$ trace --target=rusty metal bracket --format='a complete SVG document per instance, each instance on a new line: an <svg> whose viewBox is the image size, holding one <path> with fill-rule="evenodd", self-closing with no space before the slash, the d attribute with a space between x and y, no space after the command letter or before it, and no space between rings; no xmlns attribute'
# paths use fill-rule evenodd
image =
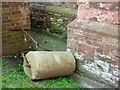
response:
<svg viewBox="0 0 120 90"><path fill-rule="evenodd" d="M22 58L23 56L24 62L28 63L25 65L25 66L29 68L31 67L27 59L24 54L23 52L22 54Z"/></svg>

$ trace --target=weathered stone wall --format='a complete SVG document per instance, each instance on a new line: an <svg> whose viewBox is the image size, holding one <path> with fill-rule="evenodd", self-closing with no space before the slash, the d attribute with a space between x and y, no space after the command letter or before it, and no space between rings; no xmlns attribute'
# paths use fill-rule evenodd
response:
<svg viewBox="0 0 120 90"><path fill-rule="evenodd" d="M38 28L35 30L39 32L41 31L45 32L45 31L54 33L61 34L66 37L66 33L67 29L66 28L67 24L74 20L76 18L77 8L75 10L74 5L74 3L73 2L69 3L68 2L66 6L66 3L61 4L63 3L61 2L35 2L31 3L33 2L30 3L31 9L31 29L35 31L34 27L35 28Z"/></svg>
<svg viewBox="0 0 120 90"><path fill-rule="evenodd" d="M118 87L119 76L118 69L119 61L118 63L119 57L118 52L120 49L118 45L119 45L119 37L118 32L119 34L118 26L119 22L118 21L118 3L102 3L82 2L78 2L78 12L77 19L68 25L67 39L67 43L68 49L69 50L73 52L77 61L77 70L75 70L79 73L84 73L91 78L99 81L102 82L106 83L106 84L111 86Z"/></svg>
<svg viewBox="0 0 120 90"><path fill-rule="evenodd" d="M19 53L25 50L28 50L31 44L30 44L31 42L29 38L28 40L28 38L24 33L22 30L24 26L24 30L25 28L29 33L30 31L30 15L25 13L27 13L26 11L28 10L24 8L29 8L29 4L27 2L26 4L23 2L2 2L2 54L6 54ZM26 24L25 26L24 21L25 20ZM25 14L26 14L26 18L25 19Z"/></svg>

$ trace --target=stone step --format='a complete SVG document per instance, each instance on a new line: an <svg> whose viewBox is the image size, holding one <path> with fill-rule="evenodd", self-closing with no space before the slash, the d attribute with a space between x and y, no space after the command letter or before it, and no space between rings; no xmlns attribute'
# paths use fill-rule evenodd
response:
<svg viewBox="0 0 120 90"><path fill-rule="evenodd" d="M99 82L88 78L80 75L77 73L73 73L75 74L71 75L71 78L80 83L81 85L82 83L83 88L90 88L90 90L98 90L100 89L105 90L103 89L108 90L116 90L114 88L102 83L99 83Z"/></svg>

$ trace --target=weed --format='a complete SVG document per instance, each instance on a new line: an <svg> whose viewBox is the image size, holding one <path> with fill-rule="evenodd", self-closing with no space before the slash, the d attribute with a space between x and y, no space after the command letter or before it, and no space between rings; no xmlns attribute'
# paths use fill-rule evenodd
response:
<svg viewBox="0 0 120 90"><path fill-rule="evenodd" d="M29 77L25 75L23 68L24 67L20 64L19 63L18 68L15 68L10 66L6 63L3 61L4 67L3 65L3 69L6 67L7 67L8 71L4 70L6 71L3 70L2 74L2 87L5 88L81 88L81 85L70 78L69 76L65 77L54 78L52 79L42 80L37 82L33 82ZM8 72L10 73L5 73Z"/></svg>

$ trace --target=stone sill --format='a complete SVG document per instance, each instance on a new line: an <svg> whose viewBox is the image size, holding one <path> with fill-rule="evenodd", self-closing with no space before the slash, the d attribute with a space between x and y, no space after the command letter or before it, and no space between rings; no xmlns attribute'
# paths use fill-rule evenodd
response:
<svg viewBox="0 0 120 90"><path fill-rule="evenodd" d="M68 24L67 28L79 29L83 28L81 29L84 29L96 32L107 35L118 37L120 37L119 34L120 29L119 28L118 29L119 25L109 24L111 23L100 22L88 20L75 19L74 21L73 21L69 24Z"/></svg>
<svg viewBox="0 0 120 90"><path fill-rule="evenodd" d="M84 75L91 79L99 82L100 83L102 83L109 87L114 88L118 88L118 84L114 84L105 80L104 79L104 78L98 76L85 69L85 68L81 66L81 67L78 68L76 72L79 74L84 73L82 74L86 74Z"/></svg>
<svg viewBox="0 0 120 90"><path fill-rule="evenodd" d="M81 85L82 83L83 88L90 88L90 90L94 89L92 90L94 90L95 87L96 89L96 90L98 89L96 88L101 89L105 88L105 90L114 90L114 88L109 86L108 85L97 81L82 75L81 76L82 72L80 74L76 72L75 73L71 75L71 78L76 81L80 83Z"/></svg>

